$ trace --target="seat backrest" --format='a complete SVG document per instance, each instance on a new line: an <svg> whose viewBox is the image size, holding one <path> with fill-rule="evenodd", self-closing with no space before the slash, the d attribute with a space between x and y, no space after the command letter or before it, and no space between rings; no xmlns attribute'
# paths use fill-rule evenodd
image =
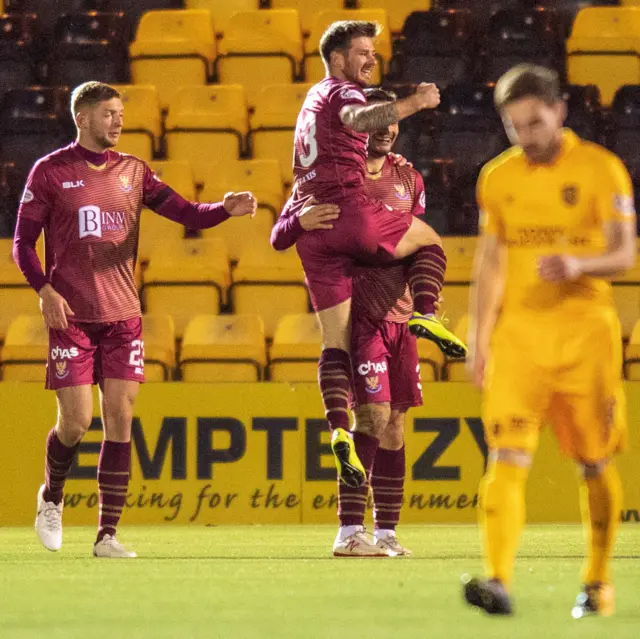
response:
<svg viewBox="0 0 640 639"><path fill-rule="evenodd" d="M427 11L437 4L437 0L357 0L357 6L361 9L383 9L387 12L389 21L389 27L393 33L398 33L403 30L403 26L407 18L412 12L419 11Z"/></svg>
<svg viewBox="0 0 640 639"><path fill-rule="evenodd" d="M625 85L616 92L611 108L611 115L613 121L617 126L635 128L640 126L640 85Z"/></svg>
<svg viewBox="0 0 640 639"><path fill-rule="evenodd" d="M233 14L230 19L223 39L220 44L220 50L222 54L247 53L260 54L279 53L291 56L296 60L300 60L302 56L302 36L298 12L292 9L272 9L268 10L244 11Z"/></svg>
<svg viewBox="0 0 640 639"><path fill-rule="evenodd" d="M448 11L435 10L416 12L412 13L406 20L402 33L405 38L404 50L409 54L427 56L455 55L469 51L473 44L473 30L471 13L467 10L454 10Z"/></svg>
<svg viewBox="0 0 640 639"><path fill-rule="evenodd" d="M191 201L195 200L195 187L193 173L189 162L185 160L169 160L167 161L154 161L149 163L150 168L156 173L161 180L185 198Z"/></svg>
<svg viewBox="0 0 640 639"><path fill-rule="evenodd" d="M563 26L557 15L551 10L539 8L535 8L528 10L500 10L492 16L489 23L485 46L490 51L496 53L512 53L523 52L532 53L553 51L559 53L563 44Z"/></svg>
<svg viewBox="0 0 640 639"><path fill-rule="evenodd" d="M205 9L210 11L214 19L216 33L225 34L230 19L232 15L240 11L250 11L259 9L259 0L185 0L185 7L188 9Z"/></svg>
<svg viewBox="0 0 640 639"><path fill-rule="evenodd" d="M78 13L63 15L57 21L55 29L55 41L66 48L76 45L84 47L91 44L103 45L108 44L124 47L126 43L124 35L124 13L102 12L91 11L91 12Z"/></svg>
<svg viewBox="0 0 640 639"><path fill-rule="evenodd" d="M574 39L585 38L600 40L607 40L607 44L617 50L625 44L621 41L630 38L640 38L640 11L632 7L588 7L579 11L573 24L570 41ZM615 45L617 40L619 44Z"/></svg>
<svg viewBox="0 0 640 639"><path fill-rule="evenodd" d="M60 132L72 127L72 123L69 108L69 90L64 87L32 87L24 89L14 89L5 93L0 104L0 131L14 134Z"/></svg>
<svg viewBox="0 0 640 639"><path fill-rule="evenodd" d="M449 86L443 91L440 104L437 110L439 124L445 127L449 126L458 127L464 122L477 125L500 125L500 118L495 108L493 99L494 85L490 84L461 84Z"/></svg>
<svg viewBox="0 0 640 639"><path fill-rule="evenodd" d="M135 129L140 130L147 130L157 137L161 136L161 116L159 96L156 88L151 85L113 85L120 93L125 110L124 119L124 131Z"/></svg>
<svg viewBox="0 0 640 639"><path fill-rule="evenodd" d="M172 316L167 314L152 313L142 315L143 333L147 344L153 344L154 346L163 348L169 353L175 354L175 326Z"/></svg>
<svg viewBox="0 0 640 639"><path fill-rule="evenodd" d="M303 102L308 92L313 85L308 83L300 84L284 84L270 85L262 88L258 95L255 106L255 112L251 119L251 129L277 127L286 127L295 128L297 117Z"/></svg>
<svg viewBox="0 0 640 639"><path fill-rule="evenodd" d="M278 322L271 350L271 359L293 358L306 359L320 357L322 340L319 323L314 313L284 315Z"/></svg>
<svg viewBox="0 0 640 639"><path fill-rule="evenodd" d="M33 45L34 41L37 17L35 14L16 14L0 14L0 55L5 60L9 57L13 57L17 54L20 56L30 53L30 49Z"/></svg>
<svg viewBox="0 0 640 639"><path fill-rule="evenodd" d="M180 41L204 43L213 45L214 39L214 32L211 13L206 10L186 9L184 10L169 10L149 11L143 15L137 29L135 38L136 42L163 42Z"/></svg>
<svg viewBox="0 0 640 639"><path fill-rule="evenodd" d="M277 9L283 9L285 8L298 10L301 26L304 32L310 32L313 26L313 22L318 11L322 9L329 9L340 10L344 7L343 0L322 0L321 3L316 0L271 0L270 8Z"/></svg>
<svg viewBox="0 0 640 639"><path fill-rule="evenodd" d="M13 320L9 326L6 337L3 350L3 360L12 359L38 359L43 351L43 345L45 356L48 342L48 330L41 315L19 315Z"/></svg>

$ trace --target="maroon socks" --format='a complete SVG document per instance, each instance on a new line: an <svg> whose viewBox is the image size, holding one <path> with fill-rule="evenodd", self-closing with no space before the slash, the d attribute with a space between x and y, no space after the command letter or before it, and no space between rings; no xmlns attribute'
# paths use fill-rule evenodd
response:
<svg viewBox="0 0 640 639"><path fill-rule="evenodd" d="M373 468L371 480L374 504L374 524L376 529L394 530L399 520L404 494L405 466L405 446L398 450L391 450L378 448Z"/></svg>
<svg viewBox="0 0 640 639"><path fill-rule="evenodd" d="M63 491L66 479L77 453L78 448L78 444L71 447L66 446L58 439L55 428L49 432L46 443L45 472L45 489L43 492L43 497L44 501L59 504L63 498Z"/></svg>
<svg viewBox="0 0 640 639"><path fill-rule="evenodd" d="M102 446L98 466L98 482L100 511L97 541L101 541L106 534L115 536L116 528L124 506L127 494L130 475L131 442L124 443L104 440Z"/></svg>
<svg viewBox="0 0 640 639"><path fill-rule="evenodd" d="M318 381L325 410L325 416L332 431L338 428L349 429L349 418L348 409L351 390L351 366L349 353L340 349L330 348L323 350L318 365Z"/></svg>
<svg viewBox="0 0 640 639"><path fill-rule="evenodd" d="M411 261L407 270L407 277L416 312L425 315L435 313L439 296L443 286L447 261L443 249L437 245L431 245L420 249L410 258Z"/></svg>

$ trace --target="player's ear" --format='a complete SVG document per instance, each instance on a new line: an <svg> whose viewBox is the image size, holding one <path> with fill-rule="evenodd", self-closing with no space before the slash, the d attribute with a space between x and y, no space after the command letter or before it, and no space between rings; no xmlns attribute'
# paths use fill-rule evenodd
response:
<svg viewBox="0 0 640 639"><path fill-rule="evenodd" d="M567 105L565 100L559 100L556 106L559 124L563 125L566 119L568 114L568 110Z"/></svg>

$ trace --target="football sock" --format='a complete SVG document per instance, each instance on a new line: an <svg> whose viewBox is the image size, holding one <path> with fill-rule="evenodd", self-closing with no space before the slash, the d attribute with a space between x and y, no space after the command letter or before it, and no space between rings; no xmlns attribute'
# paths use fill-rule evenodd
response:
<svg viewBox="0 0 640 639"><path fill-rule="evenodd" d="M395 530L399 520L404 494L405 466L405 446L398 450L387 450L379 447L376 454L371 477L374 507L373 516L375 529Z"/></svg>
<svg viewBox="0 0 640 639"><path fill-rule="evenodd" d="M529 468L497 461L490 463L480 485L480 502L479 517L484 540L485 562L488 578L500 580L507 588L511 582L515 558L521 533L525 520L525 489Z"/></svg>
<svg viewBox="0 0 640 639"><path fill-rule="evenodd" d="M65 446L58 437L54 428L49 432L46 443L45 470L45 488L43 492L43 497L44 501L59 504L63 498L63 491L66 479L77 453L79 443L71 447Z"/></svg>
<svg viewBox="0 0 640 639"><path fill-rule="evenodd" d="M622 505L623 492L619 474L615 466L610 462L599 475L583 479L580 486L580 491L582 519L587 539L587 557L583 573L583 581L587 584L598 583L610 583L610 575L609 564L614 543Z"/></svg>
<svg viewBox="0 0 640 639"><path fill-rule="evenodd" d="M407 272L407 277L416 312L424 315L435 314L438 300L444 282L447 260L443 249L436 244L420 248L411 258Z"/></svg>
<svg viewBox="0 0 640 639"><path fill-rule="evenodd" d="M116 530L126 499L130 474L131 442L117 442L103 440L98 466L99 509L98 543L107 534L115 536Z"/></svg>
<svg viewBox="0 0 640 639"><path fill-rule="evenodd" d="M338 515L341 526L359 526L363 525L370 484L369 480L379 443L375 437L362 433L354 432L353 437L356 453L367 473L367 480L360 488L352 488L339 481L338 488Z"/></svg>
<svg viewBox="0 0 640 639"><path fill-rule="evenodd" d="M349 419L348 408L351 389L351 366L349 354L344 350L332 348L328 348L323 350L318 363L318 379L327 421L331 430L338 428L349 429Z"/></svg>

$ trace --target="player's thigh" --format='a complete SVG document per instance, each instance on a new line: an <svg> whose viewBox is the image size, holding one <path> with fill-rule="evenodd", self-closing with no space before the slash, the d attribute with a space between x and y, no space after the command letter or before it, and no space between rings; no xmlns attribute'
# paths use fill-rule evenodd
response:
<svg viewBox="0 0 640 639"><path fill-rule="evenodd" d="M388 424L379 439L381 448L388 450L400 450L404 445L404 434L406 423L407 408L393 408L392 406Z"/></svg>
<svg viewBox="0 0 640 639"><path fill-rule="evenodd" d="M420 369L416 338L410 332L406 323L385 322L382 330L385 345L389 354L388 360L389 368L389 383L392 409L402 409L406 411L409 407L422 406L422 386L420 378Z"/></svg>
<svg viewBox="0 0 640 639"><path fill-rule="evenodd" d="M86 385L69 386L56 390L57 410L57 416L56 431L63 444L71 447L81 440L91 424L93 412L93 395L91 383Z"/></svg>
<svg viewBox="0 0 640 639"><path fill-rule="evenodd" d="M395 246L393 254L396 259L401 259L413 254L422 247L436 244L442 246L441 239L434 229L423 221L411 215L410 226L397 242ZM389 228L393 229L396 227L392 226Z"/></svg>
<svg viewBox="0 0 640 639"><path fill-rule="evenodd" d="M49 343L46 370L46 388L52 390L58 390L71 387L95 384L94 371L96 363L97 347L91 335L91 327L83 324L70 323L67 329L48 329Z"/></svg>
<svg viewBox="0 0 640 639"><path fill-rule="evenodd" d="M140 383L144 381L144 344L142 332L142 319L138 317L127 320L110 323L102 325L98 338L98 366L97 375L99 383L106 379L127 380Z"/></svg>
<svg viewBox="0 0 640 639"><path fill-rule="evenodd" d="M350 343L352 326L351 319L351 298L350 298L333 307L316 312L321 331L321 336L323 348L334 348L343 350L348 352Z"/></svg>

